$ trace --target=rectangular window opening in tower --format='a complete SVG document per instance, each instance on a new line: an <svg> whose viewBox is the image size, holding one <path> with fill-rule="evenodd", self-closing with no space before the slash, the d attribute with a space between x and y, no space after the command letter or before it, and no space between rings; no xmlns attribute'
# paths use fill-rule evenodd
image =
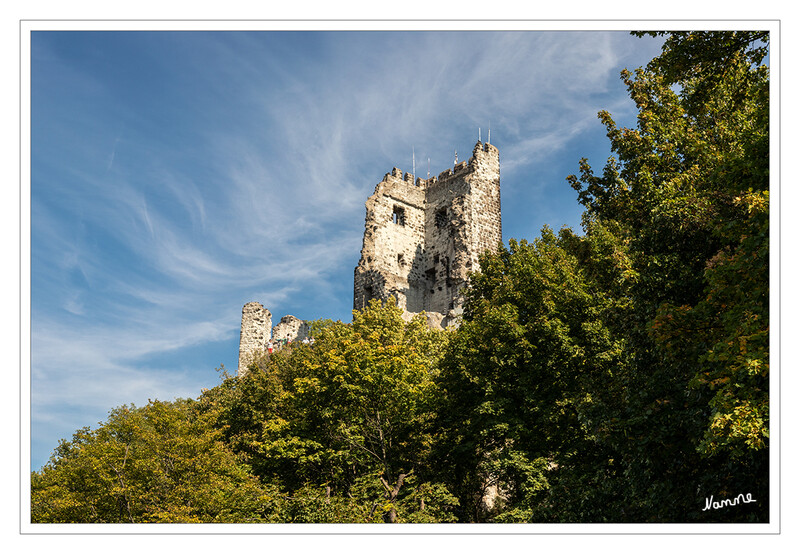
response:
<svg viewBox="0 0 800 554"><path fill-rule="evenodd" d="M428 286L432 289L436 281L436 270L435 268L431 268L425 271L425 273L427 282L428 282ZM433 292L433 290L430 291Z"/></svg>
<svg viewBox="0 0 800 554"><path fill-rule="evenodd" d="M392 220L395 224L403 226L405 225L405 208L395 205L393 208Z"/></svg>
<svg viewBox="0 0 800 554"><path fill-rule="evenodd" d="M435 215L435 223L436 227L440 229L445 227L448 222L447 207L443 207L436 210Z"/></svg>

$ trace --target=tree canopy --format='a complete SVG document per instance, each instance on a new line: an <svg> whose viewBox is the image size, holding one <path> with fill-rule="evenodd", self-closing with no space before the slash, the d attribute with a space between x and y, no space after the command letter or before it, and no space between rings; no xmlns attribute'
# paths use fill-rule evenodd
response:
<svg viewBox="0 0 800 554"><path fill-rule="evenodd" d="M267 492L250 472L221 441L221 433L214 428L208 416L198 409L197 401L180 400L171 403L152 401L145 407L122 406L112 411L107 421L96 430L82 429L75 433L71 441L62 441L46 466L32 475L32 523L73 522L83 523L246 522L259 521Z"/></svg>

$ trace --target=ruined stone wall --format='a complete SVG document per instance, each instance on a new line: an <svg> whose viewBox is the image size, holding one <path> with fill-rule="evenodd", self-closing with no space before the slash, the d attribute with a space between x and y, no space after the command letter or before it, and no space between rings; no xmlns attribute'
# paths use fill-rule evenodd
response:
<svg viewBox="0 0 800 554"><path fill-rule="evenodd" d="M486 250L495 250L502 240L502 232L499 179L499 153L493 145L485 144L483 152L477 152L479 144L476 148L476 154L470 160L471 169L469 178L471 186L471 242L469 249L472 256L472 266L478 268L478 256Z"/></svg>
<svg viewBox="0 0 800 554"><path fill-rule="evenodd" d="M422 248L425 230L425 190L414 184L411 175L394 168L392 172L386 174L366 203L367 219L363 241L362 259L355 273L354 284L354 306L362 310L372 298L386 299L390 296L395 296L400 307L408 311L421 311L423 298L414 292L418 289L417 283L424 279L423 256Z"/></svg>
<svg viewBox="0 0 800 554"><path fill-rule="evenodd" d="M426 295L428 300L425 306L426 311L446 314L455 309L458 292L465 285L467 274L471 269L469 254L469 241L470 189L467 179L469 175L467 162L461 162L452 170L447 170L428 183L427 221L425 249L427 266Z"/></svg>
<svg viewBox="0 0 800 554"><path fill-rule="evenodd" d="M271 335L272 319L271 313L259 302L250 302L245 304L242 310L241 331L240 335L239 356L237 375L241 376L247 371L247 367L255 355L264 351Z"/></svg>
<svg viewBox="0 0 800 554"><path fill-rule="evenodd" d="M273 342L285 340L291 342L309 337L309 327L308 323L292 315L288 315L281 318L280 322L272 329L272 338Z"/></svg>
<svg viewBox="0 0 800 554"><path fill-rule="evenodd" d="M255 355L266 352L270 343L277 349L281 343L299 341L310 336L310 327L308 323L292 315L283 316L280 321L274 328L271 326L272 314L258 302L251 302L244 305L242 313L239 354L239 361L237 375L242 377L247 371L247 367L252 361Z"/></svg>
<svg viewBox="0 0 800 554"><path fill-rule="evenodd" d="M467 282L469 272L478 269L478 257L484 250L496 248L502 239L500 215L499 152L493 145L479 142L474 148L472 157L430 179L416 179L395 169L384 177L366 203L365 231L360 261L354 272L354 309L363 309L372 297L385 300L390 296L396 296L398 305L408 313L424 311L442 314L442 326L457 320L461 310L461 291Z"/></svg>

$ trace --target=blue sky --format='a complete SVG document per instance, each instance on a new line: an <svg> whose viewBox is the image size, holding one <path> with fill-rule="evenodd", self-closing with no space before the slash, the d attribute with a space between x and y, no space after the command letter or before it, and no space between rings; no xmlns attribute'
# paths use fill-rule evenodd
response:
<svg viewBox="0 0 800 554"><path fill-rule="evenodd" d="M58 442L82 426L96 426L115 405L198 396L202 388L216 386L221 363L235 373L242 304L261 301L274 315L351 320L353 270L359 258L367 197L392 166L411 171L413 147L418 175L437 174L470 155L479 131L500 149L503 238L534 239L543 225L579 227L581 210L565 176L576 173L581 156L600 169L611 152L596 112L608 109L619 123L632 124L636 110L618 76L622 69L642 66L660 51L660 39L637 39L624 32L140 32L32 32L31 45L31 467L43 465Z"/></svg>

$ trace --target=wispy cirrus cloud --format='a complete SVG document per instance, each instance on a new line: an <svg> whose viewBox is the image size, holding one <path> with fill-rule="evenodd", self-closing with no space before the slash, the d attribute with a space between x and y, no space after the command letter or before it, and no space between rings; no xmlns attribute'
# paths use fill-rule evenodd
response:
<svg viewBox="0 0 800 554"><path fill-rule="evenodd" d="M250 300L260 300L277 316L348 318L352 300L352 272L360 251L366 198L393 165L410 172L413 146L420 176L430 160L434 175L450 166L457 148L461 159L468 157L480 126L501 149L504 222L526 221L532 228L542 223L532 218L548 184L530 177L562 170L561 156L595 124L598 108L625 108L616 75L632 59L631 37L617 33L179 33L41 34L33 41L32 132L32 413L38 444L53 447L66 430L94 423L119 403L197 394L201 386L215 382L214 365L235 366L241 305ZM32 463L38 467L45 456L39 451Z"/></svg>

